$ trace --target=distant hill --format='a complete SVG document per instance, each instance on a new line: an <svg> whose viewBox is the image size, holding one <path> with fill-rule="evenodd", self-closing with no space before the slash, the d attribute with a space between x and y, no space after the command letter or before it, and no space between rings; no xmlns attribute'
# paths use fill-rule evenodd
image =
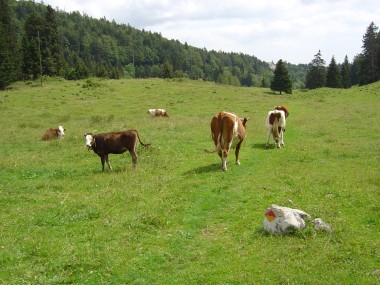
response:
<svg viewBox="0 0 380 285"><path fill-rule="evenodd" d="M37 51L37 44L40 40L43 74L54 76L62 76L68 79L78 79L90 76L113 78L144 78L155 77L162 78L183 77L197 80L198 79L237 86L256 86L269 87L273 73L273 66L251 55L239 53L210 50L194 47L176 40L168 40L159 33L136 29L127 24L120 24L105 18L97 19L75 12L70 13L31 1L22 1L10 0L10 4L17 30L17 35L20 45L22 66L20 71L23 78L37 77L39 73ZM303 84L306 71L305 65L294 65L288 64L289 72L293 80L293 86L296 88Z"/></svg>

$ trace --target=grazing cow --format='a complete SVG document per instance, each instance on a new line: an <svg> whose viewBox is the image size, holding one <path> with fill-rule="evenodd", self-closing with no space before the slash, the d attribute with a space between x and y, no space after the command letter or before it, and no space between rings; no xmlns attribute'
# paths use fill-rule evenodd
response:
<svg viewBox="0 0 380 285"><path fill-rule="evenodd" d="M281 149L281 145L284 146L284 134L286 126L286 119L287 115L285 114L289 114L286 108L286 111L282 110L274 109L276 110L270 111L268 112L266 120L267 136L266 148L268 148L269 144L270 136L272 135L274 139L275 143L276 144L274 145Z"/></svg>
<svg viewBox="0 0 380 285"><path fill-rule="evenodd" d="M287 106L275 106L274 109L277 110L281 110L285 112L285 117L287 118L289 116L289 112Z"/></svg>
<svg viewBox="0 0 380 285"><path fill-rule="evenodd" d="M87 150L92 150L100 157L102 165L102 171L104 171L104 164L106 161L110 170L113 170L109 161L108 154L121 154L128 150L132 157L132 161L133 167L135 170L137 162L136 148L138 142L145 147L147 147L151 144L145 144L141 142L138 132L135 130L126 130L128 131L115 132L99 134L95 135L91 133L85 133L85 146L89 149Z"/></svg>
<svg viewBox="0 0 380 285"><path fill-rule="evenodd" d="M45 141L53 139L61 138L65 135L64 133L65 129L61 126L56 127L58 128L51 128L47 129L43 136L42 136L41 140Z"/></svg>
<svg viewBox="0 0 380 285"><path fill-rule="evenodd" d="M164 109L148 109L148 114L149 114L153 117L157 117L161 116L165 117L169 117L169 116L168 112Z"/></svg>
<svg viewBox="0 0 380 285"><path fill-rule="evenodd" d="M229 150L235 148L236 164L240 164L239 159L239 151L242 143L246 135L246 126L247 118L241 119L235 114L228 112L220 112L212 117L211 126L212 138L216 148L216 150L222 161L222 168L225 172L227 169L227 159L229 152Z"/></svg>

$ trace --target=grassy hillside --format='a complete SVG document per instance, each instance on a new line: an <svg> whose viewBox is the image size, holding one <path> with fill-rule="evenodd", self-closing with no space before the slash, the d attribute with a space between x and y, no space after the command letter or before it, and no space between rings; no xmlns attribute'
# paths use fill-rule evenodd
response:
<svg viewBox="0 0 380 285"><path fill-rule="evenodd" d="M295 91L294 95L275 95L267 89L251 88L237 88L196 81L135 80L103 81L95 79L73 82L50 78L42 87L33 82L23 82L0 94L1 157L0 174L0 284L378 284L380 280L380 221L379 136L380 83L346 90L321 89L307 92ZM222 110L231 111L248 118L247 135L240 153L240 166L234 165L230 155L228 172L221 171L218 154L206 154L203 149L213 150L209 125L212 115ZM138 148L138 169L133 172L130 154L109 155L114 170L102 173L99 157L84 148L84 133L116 131L124 129L137 129L143 142L153 144L149 149ZM310 229L288 236L267 235L262 230L264 210L272 203L301 209L315 218L320 217L334 229L332 234ZM267 111L281 104L287 105L290 111L285 136L285 148L264 150L266 137L264 124ZM46 128L64 125L67 134L63 140L44 142L40 140ZM151 118L147 113L147 108L167 108L171 118Z"/></svg>

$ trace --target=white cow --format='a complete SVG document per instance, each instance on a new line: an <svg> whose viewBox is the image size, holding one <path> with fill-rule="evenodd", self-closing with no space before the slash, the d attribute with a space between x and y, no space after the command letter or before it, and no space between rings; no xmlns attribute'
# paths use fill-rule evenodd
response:
<svg viewBox="0 0 380 285"><path fill-rule="evenodd" d="M272 135L274 139L275 143L275 144L279 149L280 147L285 145L284 142L284 133L286 126L286 115L285 111L281 110L276 110L271 111L268 112L266 120L267 137L266 148L268 148L269 144L270 136Z"/></svg>

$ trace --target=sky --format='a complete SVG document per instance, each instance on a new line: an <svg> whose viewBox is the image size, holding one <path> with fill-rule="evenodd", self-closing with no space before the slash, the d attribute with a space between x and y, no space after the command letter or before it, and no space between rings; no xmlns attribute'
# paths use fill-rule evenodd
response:
<svg viewBox="0 0 380 285"><path fill-rule="evenodd" d="M276 63L281 59L293 64L309 64L320 49L322 57L328 66L333 56L337 63L342 63L347 54L350 63L358 53L362 53L363 37L372 21L378 28L380 24L380 0L374 0L227 0L122 0L54 0L42 0L45 5L50 5L55 9L68 12L76 11L94 18L105 18L110 21L114 20L117 24L128 24L133 27L142 30L161 33L163 37L180 41L189 45L210 50L242 53L257 57L259 60Z"/></svg>

